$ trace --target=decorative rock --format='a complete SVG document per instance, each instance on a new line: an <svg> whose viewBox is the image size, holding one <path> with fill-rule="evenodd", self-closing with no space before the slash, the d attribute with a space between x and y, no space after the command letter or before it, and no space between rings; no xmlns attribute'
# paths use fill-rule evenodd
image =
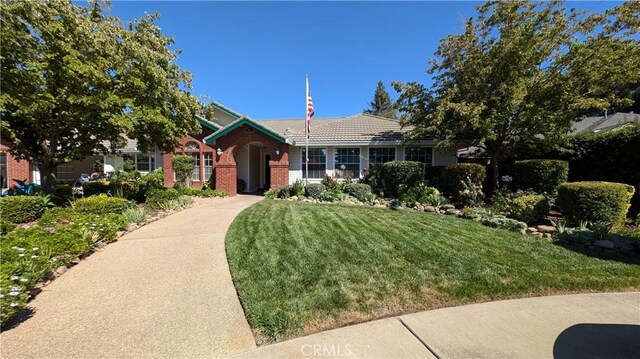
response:
<svg viewBox="0 0 640 359"><path fill-rule="evenodd" d="M555 227L547 225L539 225L536 227L539 232L546 233L553 233L556 231Z"/></svg>
<svg viewBox="0 0 640 359"><path fill-rule="evenodd" d="M435 212L438 210L433 206L425 206L424 209L425 212Z"/></svg>
<svg viewBox="0 0 640 359"><path fill-rule="evenodd" d="M531 234L534 234L532 235L539 237L543 237L544 234L541 232L536 232Z"/></svg>
<svg viewBox="0 0 640 359"><path fill-rule="evenodd" d="M55 271L55 275L58 276L59 276L65 273L68 269L66 266L59 266Z"/></svg>
<svg viewBox="0 0 640 359"><path fill-rule="evenodd" d="M601 248L608 249L614 249L615 247L614 243L612 241L608 240L599 240L595 242L594 241L594 245Z"/></svg>
<svg viewBox="0 0 640 359"><path fill-rule="evenodd" d="M130 224L127 228L127 232L128 230L129 232L134 230L138 228L139 227L135 224L134 223Z"/></svg>
<svg viewBox="0 0 640 359"><path fill-rule="evenodd" d="M290 200L294 201L298 200L298 197L296 196L292 196L291 195Z"/></svg>
<svg viewBox="0 0 640 359"><path fill-rule="evenodd" d="M446 204L442 206L441 205L441 210L446 211L450 209L455 209L455 206L451 204Z"/></svg>
<svg viewBox="0 0 640 359"><path fill-rule="evenodd" d="M528 227L527 229L526 227L526 232L529 233L535 233L539 231L534 227Z"/></svg>
<svg viewBox="0 0 640 359"><path fill-rule="evenodd" d="M551 239L552 237L553 236L549 233L545 233L544 232L543 237L547 239Z"/></svg>
<svg viewBox="0 0 640 359"><path fill-rule="evenodd" d="M374 204L374 208L386 208L386 206L382 204Z"/></svg>
<svg viewBox="0 0 640 359"><path fill-rule="evenodd" d="M417 206L416 209L420 211L424 211L424 209L425 207L421 205Z"/></svg>

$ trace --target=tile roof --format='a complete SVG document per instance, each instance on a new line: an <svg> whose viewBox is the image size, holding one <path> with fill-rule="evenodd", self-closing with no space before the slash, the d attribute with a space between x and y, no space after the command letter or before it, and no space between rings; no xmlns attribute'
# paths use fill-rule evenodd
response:
<svg viewBox="0 0 640 359"><path fill-rule="evenodd" d="M627 123L634 122L640 123L640 114L618 112L609 116L604 116L588 117L572 125L572 133L575 134L585 132L603 133L617 128Z"/></svg>
<svg viewBox="0 0 640 359"><path fill-rule="evenodd" d="M411 127L402 128L399 121L363 113L351 116L345 117L324 118L312 119L309 143L338 142L370 142L401 141L404 134L409 131ZM304 134L304 125L305 121L302 119L288 119L258 120L257 122L273 131L294 141L299 145L305 141Z"/></svg>

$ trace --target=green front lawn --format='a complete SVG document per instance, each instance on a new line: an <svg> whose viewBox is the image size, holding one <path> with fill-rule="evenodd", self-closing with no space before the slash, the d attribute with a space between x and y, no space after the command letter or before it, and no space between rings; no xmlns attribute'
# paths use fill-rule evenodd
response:
<svg viewBox="0 0 640 359"><path fill-rule="evenodd" d="M284 201L265 200L243 211L232 224L226 239L227 253L234 282L251 326L270 340L278 340L344 325L387 316L460 304L508 298L575 292L640 290L640 260L625 258L604 260L578 253L529 236L487 227L469 220L434 214L404 210L395 211L368 207L314 204Z"/></svg>

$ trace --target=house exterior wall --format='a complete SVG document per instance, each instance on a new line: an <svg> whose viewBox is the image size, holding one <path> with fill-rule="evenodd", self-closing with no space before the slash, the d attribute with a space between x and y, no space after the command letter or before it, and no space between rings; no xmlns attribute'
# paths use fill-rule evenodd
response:
<svg viewBox="0 0 640 359"><path fill-rule="evenodd" d="M395 148L395 160L398 161L404 160L405 156L405 148L414 146L380 145L351 145L347 143L343 146L309 146L309 148L327 148L326 169L326 175L331 176L335 176L335 148L360 148L360 178L362 178L362 169L369 169L369 153L371 148L387 148L391 147ZM302 167L302 150L305 148L301 146L291 146L290 153L289 184L293 184L298 179L303 180ZM432 153L432 166L445 166L457 163L457 153L456 149L438 150L431 146L421 146L433 148ZM307 180L311 183L318 183L323 179L315 178L311 178Z"/></svg>
<svg viewBox="0 0 640 359"><path fill-rule="evenodd" d="M5 180L7 187L11 187L16 184L13 180L15 179L22 180L27 180L27 182L32 183L33 181L33 168L29 161L25 160L18 160L8 152L10 148L8 144L0 143L0 153L3 153L6 157L6 178Z"/></svg>

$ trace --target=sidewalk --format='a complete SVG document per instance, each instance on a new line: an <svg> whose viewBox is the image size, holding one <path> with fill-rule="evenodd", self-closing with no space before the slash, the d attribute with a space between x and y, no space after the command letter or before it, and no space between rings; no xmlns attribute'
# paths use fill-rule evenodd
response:
<svg viewBox="0 0 640 359"><path fill-rule="evenodd" d="M255 342L234 288L226 259L224 240L226 231L238 212L263 198L255 196L238 196L229 198L199 199L196 206L152 223L124 236L70 269L44 289L29 305L35 311L32 317L0 335L0 358L107 358L140 357L163 358L222 357L254 348Z"/></svg>
<svg viewBox="0 0 640 359"><path fill-rule="evenodd" d="M640 358L640 292L622 293L581 294L520 299L485 303L436 310L380 320L333 330L259 348L239 354L234 358L291 358L314 357L365 358L587 358Z"/></svg>

